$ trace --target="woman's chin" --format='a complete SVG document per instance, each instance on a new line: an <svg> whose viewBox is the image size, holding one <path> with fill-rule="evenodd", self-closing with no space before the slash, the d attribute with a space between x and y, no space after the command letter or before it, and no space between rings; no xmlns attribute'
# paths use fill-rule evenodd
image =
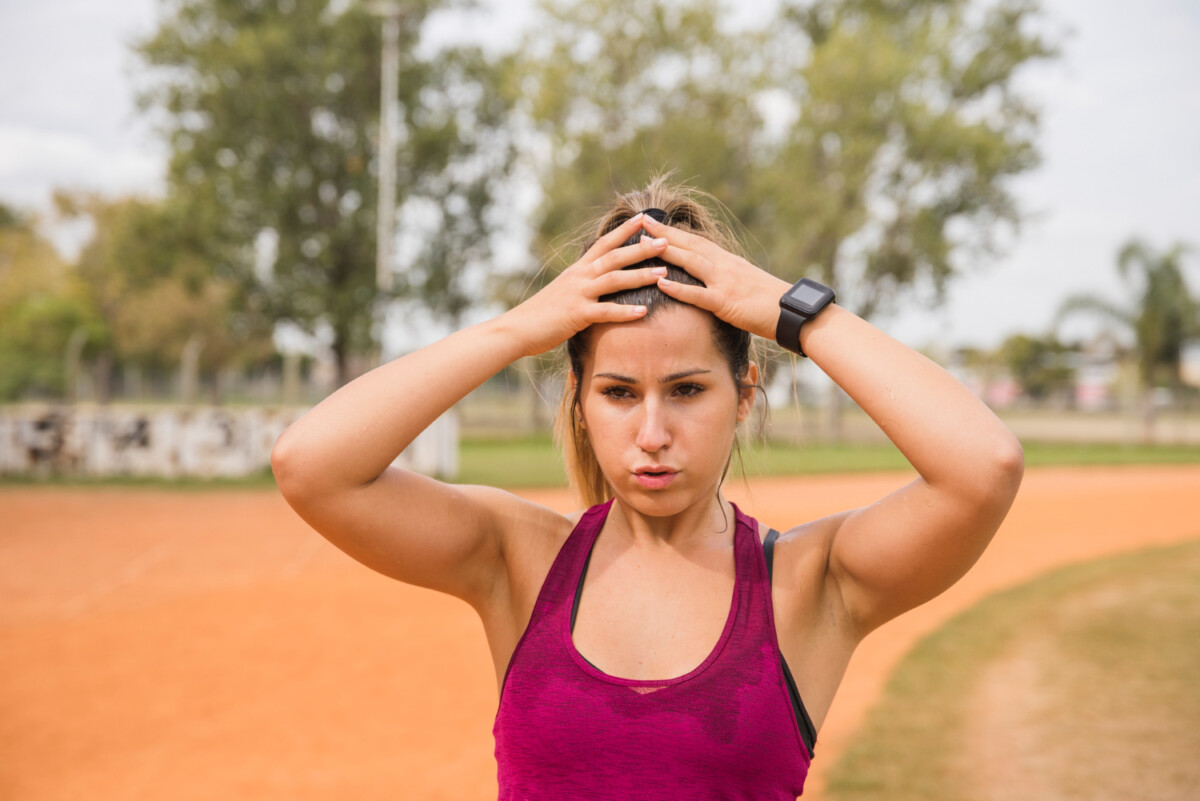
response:
<svg viewBox="0 0 1200 801"><path fill-rule="evenodd" d="M674 517L691 509L706 498L716 502L717 496L716 492L707 492L702 495L692 492L685 492L682 488L672 487L660 489L646 489L640 486L635 486L616 493L617 500L628 509L647 517L661 518Z"/></svg>

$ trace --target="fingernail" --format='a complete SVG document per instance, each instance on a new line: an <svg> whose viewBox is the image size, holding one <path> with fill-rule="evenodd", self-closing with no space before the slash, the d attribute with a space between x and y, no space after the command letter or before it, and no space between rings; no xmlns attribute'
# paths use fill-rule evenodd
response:
<svg viewBox="0 0 1200 801"><path fill-rule="evenodd" d="M634 307L635 313L640 314L646 314L646 307L639 305Z"/></svg>
<svg viewBox="0 0 1200 801"><path fill-rule="evenodd" d="M659 276L665 276L667 273L667 267L662 266L652 268L652 273Z"/></svg>
<svg viewBox="0 0 1200 801"><path fill-rule="evenodd" d="M630 221L634 221L641 220L644 216L644 212L640 212L631 218L630 217Z"/></svg>
<svg viewBox="0 0 1200 801"><path fill-rule="evenodd" d="M664 277L662 277L658 279L658 285L663 285L672 283L670 280Z"/></svg>

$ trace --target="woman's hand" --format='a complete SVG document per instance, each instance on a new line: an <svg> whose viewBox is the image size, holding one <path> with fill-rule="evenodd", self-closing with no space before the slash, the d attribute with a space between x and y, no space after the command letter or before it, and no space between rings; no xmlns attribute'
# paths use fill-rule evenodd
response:
<svg viewBox="0 0 1200 801"><path fill-rule="evenodd" d="M774 340L780 312L779 300L790 285L701 236L668 226L648 217L642 221L644 229L652 236L665 239L669 245L658 258L677 266L705 283L705 288L672 282L664 278L658 279L658 286L665 293L678 300L711 312L727 323L767 339Z"/></svg>
<svg viewBox="0 0 1200 801"><path fill-rule="evenodd" d="M646 217L639 213L601 238L576 262L567 268L539 292L509 312L510 318L519 334L525 355L535 355L551 349L592 324L634 321L646 315L645 307L598 301L601 296L652 284L667 272L665 267L624 270L628 266L662 255L668 248L668 239L645 236L635 245L622 246L625 241L642 229Z"/></svg>

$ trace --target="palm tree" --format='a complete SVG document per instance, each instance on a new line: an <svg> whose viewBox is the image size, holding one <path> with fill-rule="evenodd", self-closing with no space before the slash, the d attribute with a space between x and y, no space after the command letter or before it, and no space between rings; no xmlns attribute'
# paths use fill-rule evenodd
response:
<svg viewBox="0 0 1200 801"><path fill-rule="evenodd" d="M1182 268L1183 257L1190 251L1187 245L1178 242L1164 252L1156 252L1146 243L1136 238L1130 240L1120 249L1117 259L1118 273L1129 288L1124 305L1090 294L1078 294L1067 298L1059 308L1055 322L1056 326L1068 317L1083 313L1097 315L1130 331L1134 335L1141 395L1142 435L1145 441L1153 440L1155 410L1152 395L1155 387L1166 384L1178 395L1182 387L1181 358L1184 343L1189 337L1200 333L1200 302L1191 296Z"/></svg>

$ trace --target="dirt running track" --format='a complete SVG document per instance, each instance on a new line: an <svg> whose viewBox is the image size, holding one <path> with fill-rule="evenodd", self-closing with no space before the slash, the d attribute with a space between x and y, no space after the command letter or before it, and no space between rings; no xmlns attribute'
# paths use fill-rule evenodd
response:
<svg viewBox="0 0 1200 801"><path fill-rule="evenodd" d="M0 489L0 799L156 799L495 799L491 727L496 695L481 627L464 603L386 580L351 562L310 531L273 492ZM870 636L856 656L820 739L808 796L820 798L824 772L841 751L898 659L917 638L980 597L1062 564L1120 551L1200 537L1200 467L1030 470L1012 514L979 565L949 593ZM903 474L754 481L753 487L731 486L730 496L776 527L872 501L908 480ZM557 509L570 508L563 492L522 493Z"/></svg>

